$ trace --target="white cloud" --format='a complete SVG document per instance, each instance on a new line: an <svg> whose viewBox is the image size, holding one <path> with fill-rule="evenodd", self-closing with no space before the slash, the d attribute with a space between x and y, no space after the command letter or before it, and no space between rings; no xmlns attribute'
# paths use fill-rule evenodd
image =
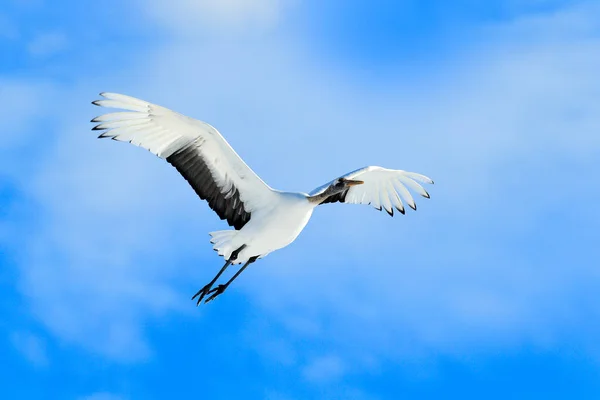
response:
<svg viewBox="0 0 600 400"><path fill-rule="evenodd" d="M142 8L159 23L176 32L185 34L206 33L218 34L228 36L242 34L250 34L263 31L276 25L286 4L290 0L175 0L167 3L153 0L144 2Z"/></svg>
<svg viewBox="0 0 600 400"><path fill-rule="evenodd" d="M10 80L0 76L0 118L5 125L5 131L0 142L0 151L5 151L14 149L28 144L33 135L35 137L35 129L40 119L49 117L53 111L52 104L48 104L47 100L53 96L54 92L54 86L43 82L33 82L22 80Z"/></svg>
<svg viewBox="0 0 600 400"><path fill-rule="evenodd" d="M51 125L55 119L59 105L50 100L56 94L54 85L44 82L29 81L24 79L12 80L0 76L0 119L4 124L2 139L0 143L0 177L8 180L17 187L29 183L27 177L39 167L36 156L41 151L41 144L52 141L52 137L43 125ZM23 154L28 154L30 158L24 158Z"/></svg>
<svg viewBox="0 0 600 400"><path fill-rule="evenodd" d="M45 166L29 184L27 190L39 201L47 222L40 229L27 256L27 267L24 271L25 281L23 289L31 303L35 314L56 334L69 341L78 343L92 350L123 361L144 359L149 353L141 329L143 319L180 308L187 297L175 293L171 285L175 276L186 274L183 270L172 265L178 262L177 252L185 248L185 243L181 243L182 247L169 249L165 244L170 242L169 220L177 216L163 211L176 208L175 200L163 195L164 186L158 189L153 185L152 171L156 170L158 178L168 171L158 160L151 160L144 168L144 161L135 165L130 162L136 159L120 156L116 159L101 157L103 146L89 131L89 127L84 119L71 128L66 126L58 135L56 144L49 144L48 158L43 162ZM90 102L82 98L80 107L70 108L74 115L86 115L83 105ZM110 177L124 175L133 180L127 183ZM104 182L102 191L96 190L98 182ZM182 184L173 179L174 185ZM150 214L155 216L146 222Z"/></svg>
<svg viewBox="0 0 600 400"><path fill-rule="evenodd" d="M431 190L432 198L417 215L391 222L357 210L319 212L297 244L270 258L272 268L263 268L253 274L251 290L293 331L302 337L336 338L329 343L350 352L376 352L382 357L415 356L427 351L454 353L469 351L477 343L480 349L526 342L545 347L560 341L566 331L560 322L582 313L578 311L579 279L597 281L590 260L574 267L552 262L552 273L528 255L508 253L504 247L511 237L535 243L539 223L572 198L568 190L556 190L556 182L570 182L577 187L589 187L600 148L596 127L600 126L599 85L595 76L600 67L597 36L578 37L567 44L553 35L532 43L503 43L466 58L436 90L417 94L406 103L398 95L396 108L369 98L354 108L340 100L355 125L351 130L384 137L397 120L396 130L403 133L402 148L389 148L393 138L359 143L363 154L377 154L382 165L395 165L402 156L403 166L431 174L438 184ZM299 333L296 322L303 319L314 326L319 335ZM307 262L307 247L325 242L331 253L320 250ZM589 346L595 331L587 329L580 333ZM554 165L558 159L579 171L561 170ZM328 118L338 124L344 119L329 108ZM322 127L325 132L346 132L343 122L335 128ZM340 259L363 266L347 271ZM580 217L600 219L597 212ZM335 223L344 220L346 234ZM357 152L346 154L346 159L361 156ZM592 187L585 194L599 197ZM311 151L296 145L299 154ZM293 314L293 325L286 320ZM389 91L402 92L396 86ZM562 310L551 314L548 309Z"/></svg>
<svg viewBox="0 0 600 400"><path fill-rule="evenodd" d="M47 32L35 36L30 42L27 47L30 54L37 57L45 57L53 55L63 51L68 47L68 39L63 33L55 32Z"/></svg>
<svg viewBox="0 0 600 400"><path fill-rule="evenodd" d="M391 220L365 207L322 207L296 244L261 261L264 267L251 269L229 290L245 290L251 298L294 336L322 341L343 352L347 364L377 365L370 357L392 358L482 348L516 342L547 345L566 333L559 323L574 311L567 305L577 290L577 280L591 279L588 265L541 272L538 265L524 254L508 254L497 239L515 237L526 242L548 212L571 197L567 191L551 191L551 196L534 194L533 189L545 192L568 178L583 185L590 174L556 169L550 160L556 153L574 167L592 166L598 151L598 88L596 73L600 68L596 37L577 37L567 44L552 37L532 43L498 43L466 58L428 88L418 88L401 78L382 89L356 86L341 73L284 41L216 40L193 44L178 40L143 56L134 68L144 76L119 90L206 120L219 128L254 169L272 186L288 190L309 190L338 174L371 163L429 173L438 182L419 212ZM140 360L150 353L142 326L166 313L196 311L187 297L220 267L204 233L222 226L172 169L146 152L119 143L93 140L86 121L68 122L91 113L89 91L60 90L69 102L40 166L27 185L43 217L28 244L22 286L36 315L55 336L118 360ZM307 377L344 375L344 363L318 358L304 370ZM282 344L277 355L293 364L295 351ZM560 311L549 317L546 310L552 307ZM180 13L187 3L176 3Z"/></svg>

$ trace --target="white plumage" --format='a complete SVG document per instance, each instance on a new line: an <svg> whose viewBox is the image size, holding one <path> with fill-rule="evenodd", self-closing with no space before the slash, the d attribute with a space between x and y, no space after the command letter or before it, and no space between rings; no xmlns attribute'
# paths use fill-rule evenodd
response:
<svg viewBox="0 0 600 400"><path fill-rule="evenodd" d="M395 210L405 213L404 203L416 210L416 204L409 189L428 199L430 194L418 183L434 183L431 179L421 174L372 166L359 169L342 176L314 190L310 194L285 192L272 189L251 170L215 128L204 122L190 118L160 106L128 96L114 93L101 93L103 99L92 102L99 106L127 110L102 115L91 121L99 123L94 129L104 131L99 137L108 137L118 141L128 142L146 149L175 166L201 198L207 200L211 208L234 229L209 233L215 250L226 259L226 264L212 281L196 293L199 304L206 295L211 294L206 301L210 301L223 292L234 279L251 263L275 250L285 247L297 237L309 220L315 207L320 204L338 202L357 204L368 204L393 216ZM219 277L229 265L245 263L227 283L211 288Z"/></svg>

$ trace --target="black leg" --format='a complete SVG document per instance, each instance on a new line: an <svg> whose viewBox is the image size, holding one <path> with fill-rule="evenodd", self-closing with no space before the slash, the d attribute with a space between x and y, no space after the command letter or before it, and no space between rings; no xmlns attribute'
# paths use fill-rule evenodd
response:
<svg viewBox="0 0 600 400"><path fill-rule="evenodd" d="M247 266L255 262L258 258L258 256L254 256L249 259L235 274L231 279L224 284L219 285L208 292L209 294L212 293L210 297L206 299L205 304L215 299L219 295L223 293L227 288L243 271Z"/></svg>
<svg viewBox="0 0 600 400"><path fill-rule="evenodd" d="M202 300L209 292L214 284L231 263L232 262L228 260L215 277L206 285L197 292L192 298L192 300L199 296L198 300L197 301L197 306L199 305Z"/></svg>
<svg viewBox="0 0 600 400"><path fill-rule="evenodd" d="M200 296L197 301L197 307L201 303L202 299L209 293L213 285L232 262L237 259L239 252L244 249L247 245L243 245L233 252L230 257L225 264L214 278L206 285L197 292L192 298L192 300L199 296Z"/></svg>

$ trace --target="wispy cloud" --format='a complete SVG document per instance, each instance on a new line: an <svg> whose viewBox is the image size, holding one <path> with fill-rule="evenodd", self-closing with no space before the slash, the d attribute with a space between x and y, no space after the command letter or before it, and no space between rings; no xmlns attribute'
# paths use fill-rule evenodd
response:
<svg viewBox="0 0 600 400"><path fill-rule="evenodd" d="M65 34L57 32L46 32L36 36L28 43L28 50L31 55L37 57L47 57L64 51L68 46L68 40Z"/></svg>
<svg viewBox="0 0 600 400"><path fill-rule="evenodd" d="M318 383L335 381L344 375L347 369L343 361L338 356L332 355L326 355L328 356L317 357L304 367L303 373L305 378L310 381Z"/></svg>
<svg viewBox="0 0 600 400"><path fill-rule="evenodd" d="M38 118L42 116L47 117L50 110L46 109L46 104L45 97L53 95L53 85L43 82L34 82L22 80L12 80L0 77L0 117L7 125L7 129L0 146L0 151L6 151L14 149L27 144L35 132L36 123L39 122Z"/></svg>
<svg viewBox="0 0 600 400"><path fill-rule="evenodd" d="M29 332L21 332L14 332L11 337L14 347L31 363L37 367L42 367L47 366L49 361L43 340L36 335Z"/></svg>
<svg viewBox="0 0 600 400"><path fill-rule="evenodd" d="M598 154L598 88L596 73L600 68L597 36L575 34L568 43L544 32L554 30L559 14L542 24L522 22L499 28L496 44L462 56L423 87L405 77L359 86L333 66L325 66L310 49L294 48L275 33L259 44L251 40L175 41L146 52L131 69L144 72L145 79L131 81L117 89L206 120L219 128L255 170L276 188L307 191L343 172L371 163L429 173L437 182L430 201L420 203L420 212L393 219L372 210L350 206L322 207L296 245L262 260L263 267L249 270L236 286L293 338L303 338L281 347L294 354L295 347L317 339L344 353L344 361L325 357L305 366L305 376L313 380L321 376L342 379L348 362L369 368L377 364L371 359L417 358L426 352L455 354L518 342L547 346L570 332L568 321L585 319L584 310L575 307L582 295L576 283L597 279L585 261L566 269L564 259L543 269L547 257L565 257L545 234L558 206L573 200L587 208L600 194L587 186L591 174L585 171ZM199 312L186 299L221 263L211 251L205 232L222 226L172 169L146 152L117 143L93 140L86 121L73 122L74 116L92 115L88 90L66 88L60 92L69 105L53 130L53 139L28 182L28 192L40 207L39 227L28 241L22 271L22 287L35 315L57 337L108 357L127 361L144 359L150 352L143 326L167 313ZM220 4L214 11L204 3L174 2L171 12L153 3L150 9L167 24L191 24L192 17L205 12L226 25L243 18L271 21L280 4L272 1L242 16ZM596 212L562 214L569 224L589 224L600 219ZM514 39L514 29L539 29L540 40L524 43ZM556 190L567 178L591 199L574 199L567 190ZM594 336L591 328L577 334L584 343ZM556 154L567 170L546 160ZM523 252L529 246L538 246L540 254Z"/></svg>
<svg viewBox="0 0 600 400"><path fill-rule="evenodd" d="M283 11L283 7L291 2L287 0L224 0L220 1L202 0L177 0L167 3L157 1L143 2L143 9L157 22L175 32L182 34L189 34L208 33L229 36L241 34L247 35L257 32L262 32L276 25Z"/></svg>

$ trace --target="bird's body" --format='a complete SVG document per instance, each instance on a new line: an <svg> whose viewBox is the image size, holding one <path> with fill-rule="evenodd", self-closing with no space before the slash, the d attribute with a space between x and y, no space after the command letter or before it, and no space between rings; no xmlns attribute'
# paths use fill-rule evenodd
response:
<svg viewBox="0 0 600 400"><path fill-rule="evenodd" d="M416 210L416 205L408 188L429 199L428 192L417 182L434 183L428 177L415 173L372 166L355 170L313 190L310 194L277 191L271 188L247 166L216 129L204 122L190 118L167 109L132 97L113 93L100 93L105 99L94 101L94 105L127 110L103 115L91 120L100 123L93 129L104 131L100 136L128 142L146 149L173 165L189 183L200 198L206 200L211 208L234 229L211 232L214 249L226 259L226 264L210 283L201 289L194 297L199 296L198 303L207 295L211 294L206 301L210 301L223 292L234 279L250 264L272 252L288 245L294 241L307 224L315 207L321 204L338 202L343 203L368 204L393 216L395 209L404 214L404 203ZM225 285L212 286L230 264L244 264Z"/></svg>
<svg viewBox="0 0 600 400"><path fill-rule="evenodd" d="M247 245L237 256L236 260L231 264L244 263L257 254L261 258L274 251L285 247L294 241L307 224L317 204L309 202L306 194L274 191L274 199L270 207L266 207L253 214L249 222L238 231L231 230L212 232L214 248L227 259L232 252L243 245ZM229 240L219 243L218 238L224 236Z"/></svg>

